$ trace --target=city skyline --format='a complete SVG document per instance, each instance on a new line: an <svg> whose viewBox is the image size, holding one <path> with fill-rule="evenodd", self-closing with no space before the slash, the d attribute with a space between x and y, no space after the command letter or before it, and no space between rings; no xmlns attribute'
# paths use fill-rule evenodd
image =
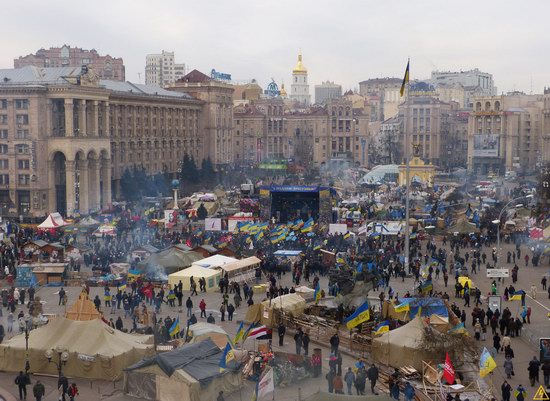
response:
<svg viewBox="0 0 550 401"><path fill-rule="evenodd" d="M368 78L402 76L407 57L411 57L411 79L428 79L432 70L466 70L474 68L493 74L499 93L517 90L527 93L541 93L550 80L543 71L549 57L543 50L548 41L543 31L544 9L550 9L550 5L542 1L532 1L533 7L509 10L494 1L479 3L465 1L460 9L441 10L440 3L433 0L416 1L414 9L407 8L407 1L398 1L391 4L367 4L351 1L341 7L341 18L334 14L334 3L326 1L294 3L286 0L273 4L237 0L230 3L212 2L185 8L177 1L167 0L152 13L148 1L97 1L97 7L74 8L68 1L58 0L47 4L32 0L23 5L5 4L5 12L22 17L6 20L6 31L15 32L0 56L0 68L11 68L15 58L31 53L43 47L68 45L97 50L101 53L124 58L127 81L145 82L145 55L165 50L174 52L180 61L205 73L213 69L231 74L235 80L255 79L264 87L273 78L290 86L291 72L300 49L309 72L309 83L313 85L329 80L342 85L343 90L356 89L359 82ZM21 30L21 18L26 20L25 30Z"/></svg>

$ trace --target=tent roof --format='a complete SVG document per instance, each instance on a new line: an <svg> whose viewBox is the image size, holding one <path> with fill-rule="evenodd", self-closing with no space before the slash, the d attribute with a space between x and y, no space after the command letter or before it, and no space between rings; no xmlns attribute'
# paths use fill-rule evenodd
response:
<svg viewBox="0 0 550 401"><path fill-rule="evenodd" d="M160 266L166 269L179 269L187 267L194 263L196 261L201 259L202 255L196 252L188 251L181 251L174 247L170 247L157 253L154 253L144 261L139 263L141 265Z"/></svg>
<svg viewBox="0 0 550 401"><path fill-rule="evenodd" d="M83 290L80 294L78 298L65 313L65 316L67 319L81 321L87 321L95 319L99 319L103 316L97 309L92 301L88 297L87 291Z"/></svg>
<svg viewBox="0 0 550 401"><path fill-rule="evenodd" d="M407 324L393 330L386 332L372 340L374 348L374 343L382 343L396 345L402 347L415 348L419 348L421 344L421 341L424 335L424 329L425 325L423 321L420 317L416 317Z"/></svg>
<svg viewBox="0 0 550 401"><path fill-rule="evenodd" d="M176 278L187 278L192 276L195 277L202 277L207 278L216 276L221 274L219 270L206 268L196 265L192 265L192 266L174 273L170 274L169 277Z"/></svg>
<svg viewBox="0 0 550 401"><path fill-rule="evenodd" d="M223 271L230 273L236 271L243 268L261 263L260 259L254 256L243 259L234 262L228 263L224 265L220 266Z"/></svg>
<svg viewBox="0 0 550 401"><path fill-rule="evenodd" d="M220 267L226 264L231 263L238 261L238 259L233 258L218 254L193 262L193 265L210 268L215 268Z"/></svg>
<svg viewBox="0 0 550 401"><path fill-rule="evenodd" d="M305 308L306 302L300 295L294 293L290 294L286 294L272 299L270 303L270 300L262 302L263 307L269 307L271 304L271 308L275 309L292 310L298 307Z"/></svg>
<svg viewBox="0 0 550 401"><path fill-rule="evenodd" d="M69 225L58 212L54 212L54 213L49 214L47 218L40 224L39 223L38 228L43 229L59 228L62 227Z"/></svg>
<svg viewBox="0 0 550 401"><path fill-rule="evenodd" d="M29 347L35 350L44 351L54 349L58 346L65 348L70 352L88 355L98 355L108 357L116 356L130 351L134 349L146 349L153 346L148 344L151 340L151 336L127 334L113 329L99 319L84 321L71 320L60 316L52 320L48 324L31 331L29 335ZM25 349L25 337L23 333L4 342L1 346Z"/></svg>
<svg viewBox="0 0 550 401"><path fill-rule="evenodd" d="M189 326L189 329L193 336L199 336L211 333L218 333L227 335L227 333L224 329L217 325L208 323L200 322L197 323Z"/></svg>
<svg viewBox="0 0 550 401"><path fill-rule="evenodd" d="M466 220L462 220L462 221L447 229L448 232L452 233L457 232L461 234L476 233L480 231L475 224L470 223Z"/></svg>
<svg viewBox="0 0 550 401"><path fill-rule="evenodd" d="M211 339L207 339L198 343L184 345L174 350L156 355L152 357L143 359L139 362L127 368L128 371L131 371L148 367L152 365L157 365L170 377L175 371L180 369L201 383L206 382L217 376L221 376L219 365L223 352ZM231 361L228 367L232 368L236 368L240 365L235 361Z"/></svg>

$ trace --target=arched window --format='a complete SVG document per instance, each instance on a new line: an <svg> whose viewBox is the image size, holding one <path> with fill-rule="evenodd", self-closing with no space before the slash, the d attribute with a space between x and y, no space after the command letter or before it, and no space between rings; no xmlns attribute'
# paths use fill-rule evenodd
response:
<svg viewBox="0 0 550 401"><path fill-rule="evenodd" d="M481 111L482 105L481 107L481 102L477 102L476 105L476 111Z"/></svg>
<svg viewBox="0 0 550 401"><path fill-rule="evenodd" d="M485 111L490 111L491 105L491 103L490 102L486 102L485 105Z"/></svg>
<svg viewBox="0 0 550 401"><path fill-rule="evenodd" d="M496 112L497 111L500 111L500 103L501 102L497 101L496 100L494 108Z"/></svg>

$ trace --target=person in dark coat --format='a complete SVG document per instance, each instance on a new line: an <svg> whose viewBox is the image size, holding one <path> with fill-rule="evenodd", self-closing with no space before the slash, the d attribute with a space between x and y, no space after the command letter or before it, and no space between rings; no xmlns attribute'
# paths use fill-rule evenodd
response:
<svg viewBox="0 0 550 401"><path fill-rule="evenodd" d="M284 344L284 336L286 332L286 327L280 322L278 326L279 345L280 346L282 347Z"/></svg>
<svg viewBox="0 0 550 401"><path fill-rule="evenodd" d="M379 372L375 364L372 364L370 368L368 369L367 374L367 378L369 379L371 386L371 390L373 394L377 395L379 394L375 391L375 387L377 380L379 376Z"/></svg>
<svg viewBox="0 0 550 401"><path fill-rule="evenodd" d="M304 332L302 339L302 346L304 350L304 355L308 357L310 339L308 333L306 332Z"/></svg>
<svg viewBox="0 0 550 401"><path fill-rule="evenodd" d="M15 383L18 387L20 400L22 400L26 399L27 395L27 391L26 386L30 384L30 380L29 376L22 371L20 371L18 375L15 379Z"/></svg>
<svg viewBox="0 0 550 401"><path fill-rule="evenodd" d="M510 401L511 394L512 388L509 383L505 380L501 386L501 393L503 401Z"/></svg>

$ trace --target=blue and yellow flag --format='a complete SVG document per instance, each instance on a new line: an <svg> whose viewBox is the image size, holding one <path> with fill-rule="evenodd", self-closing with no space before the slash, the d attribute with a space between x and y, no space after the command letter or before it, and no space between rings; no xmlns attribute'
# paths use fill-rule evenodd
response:
<svg viewBox="0 0 550 401"><path fill-rule="evenodd" d="M482 378L486 376L493 371L496 367L497 366L493 358L489 352L485 347L480 357L479 368L480 366L480 377Z"/></svg>
<svg viewBox="0 0 550 401"><path fill-rule="evenodd" d="M235 336L233 342L235 344L243 338L245 332L244 329L244 322L241 322L241 323Z"/></svg>
<svg viewBox="0 0 550 401"><path fill-rule="evenodd" d="M139 270L133 269L129 269L127 275L128 278L136 278L141 276L141 272Z"/></svg>
<svg viewBox="0 0 550 401"><path fill-rule="evenodd" d="M408 302L402 302L401 304L397 305L394 306L394 310L399 313L402 312L406 312L410 310L410 307Z"/></svg>
<svg viewBox="0 0 550 401"><path fill-rule="evenodd" d="M368 301L366 301L358 308L357 308L355 312L343 321L350 330L362 323L369 320L370 316L369 306Z"/></svg>
<svg viewBox="0 0 550 401"><path fill-rule="evenodd" d="M385 333L390 331L389 321L388 320L381 322L375 329L373 333L373 334L378 335Z"/></svg>
<svg viewBox="0 0 550 401"><path fill-rule="evenodd" d="M244 342L247 338L250 332L256 325L256 323L251 323L247 329L244 333L242 337L242 341Z"/></svg>
<svg viewBox="0 0 550 401"><path fill-rule="evenodd" d="M122 292L123 291L127 288L126 281L122 281L124 282L119 283L117 287L118 290Z"/></svg>
<svg viewBox="0 0 550 401"><path fill-rule="evenodd" d="M221 358L219 366L220 368L220 372L222 372L227 369L227 364L228 366L229 362L235 359L235 356L232 348L230 343L227 343Z"/></svg>
<svg viewBox="0 0 550 401"><path fill-rule="evenodd" d="M315 289L314 296L315 303L319 303L318 302L321 298L321 291L319 281Z"/></svg>
<svg viewBox="0 0 550 401"><path fill-rule="evenodd" d="M180 332L179 317L173 322L173 323L169 330L169 332L170 336L174 336Z"/></svg>
<svg viewBox="0 0 550 401"><path fill-rule="evenodd" d="M348 231L343 237L344 239L348 239L351 235L352 234Z"/></svg>
<svg viewBox="0 0 550 401"><path fill-rule="evenodd" d="M521 301L522 297L522 294L520 293L514 293L513 295L509 297L509 300L512 301Z"/></svg>
<svg viewBox="0 0 550 401"><path fill-rule="evenodd" d="M401 87L400 92L400 96L403 97L405 91L405 87L409 81L409 74L410 60L408 60L408 61L405 72Z"/></svg>
<svg viewBox="0 0 550 401"><path fill-rule="evenodd" d="M309 218L303 225L301 228L301 232L304 233L308 233L312 231L313 230L314 222L313 218Z"/></svg>
<svg viewBox="0 0 550 401"><path fill-rule="evenodd" d="M467 334L464 323L462 322L461 322L449 330L448 331L449 334Z"/></svg>

